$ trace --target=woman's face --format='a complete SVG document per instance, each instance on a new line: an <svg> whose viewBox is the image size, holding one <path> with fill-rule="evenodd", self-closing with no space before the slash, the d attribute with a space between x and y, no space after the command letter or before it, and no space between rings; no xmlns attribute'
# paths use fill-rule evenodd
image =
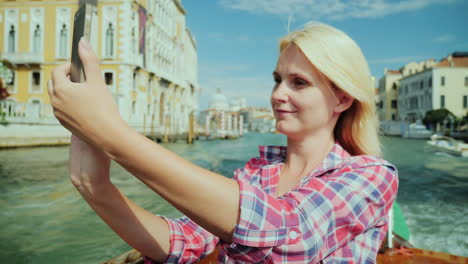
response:
<svg viewBox="0 0 468 264"><path fill-rule="evenodd" d="M271 97L271 103L276 120L276 127L277 131L292 138L301 138L308 135L316 135L320 134L329 135L332 131L340 112L337 112L337 105L339 105L339 100L332 91L332 83L319 73L319 72L295 44L291 44L281 52L275 71L273 73L275 84Z"/></svg>

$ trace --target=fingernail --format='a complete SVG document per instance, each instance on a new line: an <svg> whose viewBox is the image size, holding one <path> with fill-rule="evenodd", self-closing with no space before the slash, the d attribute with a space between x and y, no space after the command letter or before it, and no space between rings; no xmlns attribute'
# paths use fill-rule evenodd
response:
<svg viewBox="0 0 468 264"><path fill-rule="evenodd" d="M80 40L80 42L84 48L89 49L91 48L89 41L83 36L82 36Z"/></svg>

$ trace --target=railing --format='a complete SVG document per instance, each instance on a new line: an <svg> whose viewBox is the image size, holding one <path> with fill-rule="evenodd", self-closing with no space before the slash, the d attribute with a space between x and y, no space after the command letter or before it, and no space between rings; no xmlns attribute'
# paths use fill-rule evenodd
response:
<svg viewBox="0 0 468 264"><path fill-rule="evenodd" d="M3 53L0 53L0 60L5 60L11 63L16 65L20 64L40 64L44 62L44 61L42 53L34 52L7 52Z"/></svg>
<svg viewBox="0 0 468 264"><path fill-rule="evenodd" d="M0 100L0 122L3 123L30 124L58 124L58 120L54 117L53 112L51 105L45 104L23 103L5 100Z"/></svg>

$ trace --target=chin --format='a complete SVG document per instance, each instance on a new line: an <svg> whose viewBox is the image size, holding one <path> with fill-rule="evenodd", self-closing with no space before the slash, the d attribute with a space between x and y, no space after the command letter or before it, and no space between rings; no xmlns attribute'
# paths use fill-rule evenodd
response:
<svg viewBox="0 0 468 264"><path fill-rule="evenodd" d="M290 126L282 125L281 123L277 123L276 126L276 132L282 134L286 135L287 136L291 136L295 134L295 132Z"/></svg>

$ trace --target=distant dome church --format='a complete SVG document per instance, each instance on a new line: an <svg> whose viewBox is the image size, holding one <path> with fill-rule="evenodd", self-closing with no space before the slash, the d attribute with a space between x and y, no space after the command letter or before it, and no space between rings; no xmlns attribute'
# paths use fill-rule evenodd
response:
<svg viewBox="0 0 468 264"><path fill-rule="evenodd" d="M216 93L212 95L210 102L210 104L209 109L225 111L229 111L230 108L229 105L228 101L226 97L222 92L220 88L217 88Z"/></svg>

